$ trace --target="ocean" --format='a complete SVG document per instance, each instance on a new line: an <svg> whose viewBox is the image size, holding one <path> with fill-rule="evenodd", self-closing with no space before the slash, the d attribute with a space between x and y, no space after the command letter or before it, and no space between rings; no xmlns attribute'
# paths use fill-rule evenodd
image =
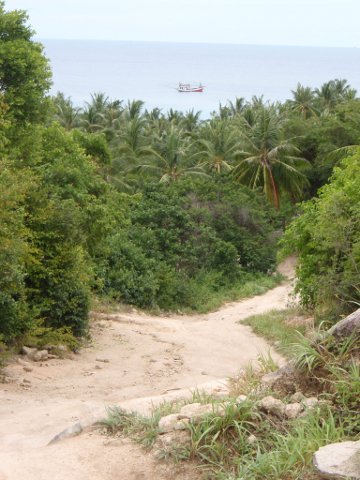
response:
<svg viewBox="0 0 360 480"><path fill-rule="evenodd" d="M208 118L213 111L218 109L219 103L223 104L238 97L249 99L254 95L273 101L291 98L291 92L298 83L315 88L327 81L336 78L344 78L360 92L360 48L335 48L233 45L227 44L206 44L114 41L40 40L45 47L45 52L50 60L53 73L52 95L59 91L72 98L76 105L81 106L90 99L90 93L104 92L113 100L144 100L146 109L161 108L164 113L171 108L183 111L202 111L202 118ZM179 93L176 89L179 82L204 84L204 93Z"/></svg>

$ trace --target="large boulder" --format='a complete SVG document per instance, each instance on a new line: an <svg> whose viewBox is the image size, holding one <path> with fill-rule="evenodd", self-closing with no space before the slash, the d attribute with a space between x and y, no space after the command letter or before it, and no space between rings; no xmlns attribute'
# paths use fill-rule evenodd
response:
<svg viewBox="0 0 360 480"><path fill-rule="evenodd" d="M356 480L360 479L360 440L358 441L352 441L330 444L319 449L314 455L314 464L316 468L321 474L323 479L337 479Z"/></svg>
<svg viewBox="0 0 360 480"><path fill-rule="evenodd" d="M354 312L338 322L331 328L326 332L329 334L334 336L338 338L348 337L352 335L360 335L360 308Z"/></svg>

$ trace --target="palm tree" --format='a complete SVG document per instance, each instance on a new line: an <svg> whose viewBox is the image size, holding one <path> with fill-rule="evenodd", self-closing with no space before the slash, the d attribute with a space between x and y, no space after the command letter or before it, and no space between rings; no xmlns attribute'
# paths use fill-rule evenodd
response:
<svg viewBox="0 0 360 480"><path fill-rule="evenodd" d="M292 91L294 99L289 101L290 109L301 114L304 118L308 118L312 115L317 115L314 106L314 101L315 99L313 90L309 87L305 87L298 83L296 90Z"/></svg>
<svg viewBox="0 0 360 480"><path fill-rule="evenodd" d="M336 79L325 83L319 88L321 89L316 89L315 92L318 101L321 107L326 111L332 112L337 104L356 98L356 90L351 88L346 79Z"/></svg>
<svg viewBox="0 0 360 480"><path fill-rule="evenodd" d="M231 116L233 117L242 113L246 105L245 99L242 97L236 97L234 102L230 101L229 100L227 105L229 109Z"/></svg>
<svg viewBox="0 0 360 480"><path fill-rule="evenodd" d="M79 125L80 117L79 119L80 108L74 106L72 102L70 97L66 98L62 92L58 92L56 96L52 98L55 109L55 120L59 122L66 130L70 130L77 127Z"/></svg>
<svg viewBox="0 0 360 480"><path fill-rule="evenodd" d="M232 171L233 176L253 189L259 187L263 189L269 201L278 209L280 204L280 190L287 191L295 198L301 196L304 186L308 183L306 178L300 169L309 164L306 160L299 157L299 151L294 144L291 139L282 139L281 135L282 119L273 106L258 108L255 124L247 129L242 130L240 141L242 149L236 153L238 162Z"/></svg>
<svg viewBox="0 0 360 480"><path fill-rule="evenodd" d="M192 110L186 111L181 122L180 121L181 125L185 131L185 132L190 133L194 132L197 128L200 122L201 111L194 112L193 108Z"/></svg>
<svg viewBox="0 0 360 480"><path fill-rule="evenodd" d="M144 102L140 100L132 100L134 101L129 101L125 110L125 116L130 120L132 120L140 118L142 114L142 110L144 105Z"/></svg>
<svg viewBox="0 0 360 480"><path fill-rule="evenodd" d="M198 140L197 146L199 150L193 157L200 159L199 166L207 169L218 174L231 170L232 166L231 164L234 158L234 153L239 147L238 143L236 139L234 130L230 126L229 121L213 119L211 122L206 124L199 132L200 140Z"/></svg>
<svg viewBox="0 0 360 480"><path fill-rule="evenodd" d="M139 165L138 170L149 173L159 178L159 183L169 183L174 182L185 176L200 176L207 177L206 173L198 166L192 164L192 157L190 153L191 146L187 137L185 137L183 131L177 129L172 125L170 130L162 133L161 137L157 138L151 151L150 161L147 164Z"/></svg>

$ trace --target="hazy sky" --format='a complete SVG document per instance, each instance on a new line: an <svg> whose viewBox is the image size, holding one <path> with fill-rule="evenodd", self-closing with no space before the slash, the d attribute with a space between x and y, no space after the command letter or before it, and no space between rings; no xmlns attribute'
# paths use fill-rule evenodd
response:
<svg viewBox="0 0 360 480"><path fill-rule="evenodd" d="M44 39L49 38L166 41L209 42L272 45L300 45L354 47L360 47L360 0L170 0L6 0L6 9L26 9L30 16L30 23L37 32L37 36Z"/></svg>

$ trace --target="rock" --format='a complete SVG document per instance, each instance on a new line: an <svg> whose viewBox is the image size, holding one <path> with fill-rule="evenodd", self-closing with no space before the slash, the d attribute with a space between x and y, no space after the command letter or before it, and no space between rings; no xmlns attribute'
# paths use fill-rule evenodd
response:
<svg viewBox="0 0 360 480"><path fill-rule="evenodd" d="M305 398L305 397L301 391L294 393L290 398L292 402L298 403L303 401Z"/></svg>
<svg viewBox="0 0 360 480"><path fill-rule="evenodd" d="M355 480L360 479L360 440L358 441L350 441L331 444L320 448L314 455L313 459L315 467L321 474L323 478L329 478Z"/></svg>
<svg viewBox="0 0 360 480"><path fill-rule="evenodd" d="M24 361L23 359L19 358L16 359L16 363L17 363L23 366L28 366L30 365L28 361Z"/></svg>
<svg viewBox="0 0 360 480"><path fill-rule="evenodd" d="M282 419L285 413L285 406L283 402L282 401L271 396L266 396L268 397L264 397L259 403L259 406L260 410L261 410L276 416Z"/></svg>
<svg viewBox="0 0 360 480"><path fill-rule="evenodd" d="M192 404L187 404L181 408L180 413L181 417L179 418L190 418L193 412L197 409L203 405L200 403L190 403Z"/></svg>
<svg viewBox="0 0 360 480"><path fill-rule="evenodd" d="M23 382L25 384L31 384L31 381L27 379L23 379L22 383Z"/></svg>
<svg viewBox="0 0 360 480"><path fill-rule="evenodd" d="M30 366L25 366L27 365L23 366L23 370L26 372L32 372L33 370L34 369Z"/></svg>
<svg viewBox="0 0 360 480"><path fill-rule="evenodd" d="M190 442L191 434L189 430L180 430L176 431L173 431L160 436L158 440L158 444L161 448L170 449L174 449L178 447L185 447L189 446Z"/></svg>
<svg viewBox="0 0 360 480"><path fill-rule="evenodd" d="M51 445L66 438L72 437L78 435L83 432L83 428L82 423L78 422L66 429L61 432L54 437L50 441L47 445Z"/></svg>
<svg viewBox="0 0 360 480"><path fill-rule="evenodd" d="M252 434L248 436L246 440L249 445L252 445L256 443L257 441L257 437L254 435Z"/></svg>
<svg viewBox="0 0 360 480"><path fill-rule="evenodd" d="M331 328L325 333L331 335L332 335L338 338L342 338L347 337L353 335L360 335L360 308L354 312L338 322Z"/></svg>
<svg viewBox="0 0 360 480"><path fill-rule="evenodd" d="M48 359L57 359L60 358L56 355L52 354L48 354Z"/></svg>
<svg viewBox="0 0 360 480"><path fill-rule="evenodd" d="M48 351L46 350L41 350L34 353L33 357L32 357L35 362L40 362L48 359Z"/></svg>
<svg viewBox="0 0 360 480"><path fill-rule="evenodd" d="M178 421L174 424L174 430L185 430L187 429L189 424L190 424L190 419L186 418Z"/></svg>
<svg viewBox="0 0 360 480"><path fill-rule="evenodd" d="M222 413L224 409L220 406L214 410L214 404L206 404L195 403L189 404L184 406L180 411L180 418L189 418L192 423L197 423L202 420L204 416L211 414L215 412L218 414Z"/></svg>
<svg viewBox="0 0 360 480"><path fill-rule="evenodd" d="M290 403L285 406L285 416L290 419L292 419L297 418L304 409L304 407L302 404L298 403Z"/></svg>
<svg viewBox="0 0 360 480"><path fill-rule="evenodd" d="M219 385L212 389L211 394L214 398L220 398L220 399L229 395L229 390L227 386L225 385Z"/></svg>
<svg viewBox="0 0 360 480"><path fill-rule="evenodd" d="M99 362L106 363L110 363L109 359L96 358L96 361Z"/></svg>
<svg viewBox="0 0 360 480"><path fill-rule="evenodd" d="M245 395L239 395L236 399L236 403L241 403L247 400L247 396Z"/></svg>
<svg viewBox="0 0 360 480"><path fill-rule="evenodd" d="M308 397L310 398L305 398L302 402L305 407L305 409L309 410L313 409L319 405L320 403L320 401L315 397Z"/></svg>
<svg viewBox="0 0 360 480"><path fill-rule="evenodd" d="M22 354L25 355L31 359L33 359L33 357L38 350L37 348L33 348L25 346L22 346L21 351Z"/></svg>
<svg viewBox="0 0 360 480"><path fill-rule="evenodd" d="M67 346L62 344L57 344L59 345L54 346L54 349L58 350L56 351L64 352L64 353L68 351L68 347Z"/></svg>
<svg viewBox="0 0 360 480"><path fill-rule="evenodd" d="M282 374L280 370L276 370L278 371L268 373L264 375L261 379L261 382L265 385L271 387L272 387L274 383L275 383L282 378Z"/></svg>
<svg viewBox="0 0 360 480"><path fill-rule="evenodd" d="M276 371L268 373L262 377L261 381L263 385L270 388L283 390L287 392L294 393L295 387L295 381L297 374L294 362L292 360Z"/></svg>
<svg viewBox="0 0 360 480"><path fill-rule="evenodd" d="M163 434L166 433L173 431L175 426L177 423L181 418L178 414L170 414L160 419L158 427L159 427L159 433Z"/></svg>

